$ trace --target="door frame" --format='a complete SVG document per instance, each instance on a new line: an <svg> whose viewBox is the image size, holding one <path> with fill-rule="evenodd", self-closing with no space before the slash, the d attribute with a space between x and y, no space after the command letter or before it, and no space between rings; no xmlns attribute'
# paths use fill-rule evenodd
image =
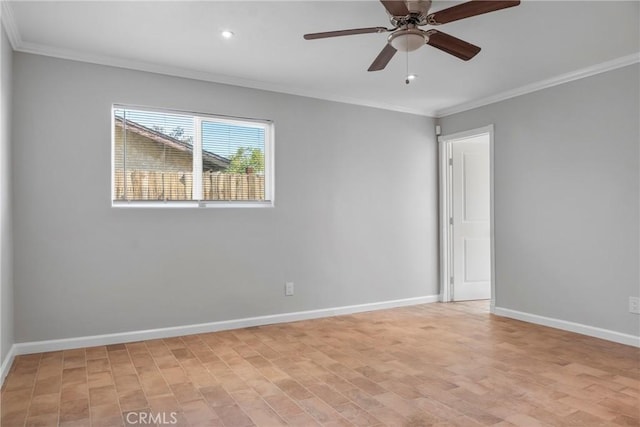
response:
<svg viewBox="0 0 640 427"><path fill-rule="evenodd" d="M450 221L452 213L452 190L453 180L451 167L452 151L452 144L459 140L489 133L490 200L490 276L491 296L490 303L492 313L495 306L496 291L495 286L495 241L494 234L495 230L494 211L494 124L470 130L447 135L438 136L439 158L439 201L440 243L439 247L440 257L440 302L451 302L453 297L452 280L453 269L452 244L452 225Z"/></svg>

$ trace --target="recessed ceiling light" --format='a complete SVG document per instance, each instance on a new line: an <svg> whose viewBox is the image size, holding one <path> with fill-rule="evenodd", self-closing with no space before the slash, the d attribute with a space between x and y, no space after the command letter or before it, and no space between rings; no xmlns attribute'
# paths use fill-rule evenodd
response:
<svg viewBox="0 0 640 427"><path fill-rule="evenodd" d="M228 30L225 30L221 32L221 36L226 39L229 39L233 37L234 35L234 33Z"/></svg>

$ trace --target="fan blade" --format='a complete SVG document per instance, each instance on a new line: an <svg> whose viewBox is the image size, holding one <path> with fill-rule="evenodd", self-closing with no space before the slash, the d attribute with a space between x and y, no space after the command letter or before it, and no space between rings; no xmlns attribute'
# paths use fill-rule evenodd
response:
<svg viewBox="0 0 640 427"><path fill-rule="evenodd" d="M427 16L427 22L431 25L436 25L443 24L466 18L483 14L519 5L521 1L497 1L474 0L438 11Z"/></svg>
<svg viewBox="0 0 640 427"><path fill-rule="evenodd" d="M380 33L390 31L384 27L371 27L365 28L354 29L335 31L306 34L304 36L304 40L309 40L342 36L343 36L372 33Z"/></svg>
<svg viewBox="0 0 640 427"><path fill-rule="evenodd" d="M427 44L459 58L463 60L468 61L480 52L481 48L462 40L442 32L435 30L429 30L429 39Z"/></svg>
<svg viewBox="0 0 640 427"><path fill-rule="evenodd" d="M389 62L397 51L394 47L389 44L387 44L373 62L367 71L378 71L384 69Z"/></svg>
<svg viewBox="0 0 640 427"><path fill-rule="evenodd" d="M383 5L390 15L395 16L406 16L410 14L410 12L406 5L405 1L397 0L380 0Z"/></svg>

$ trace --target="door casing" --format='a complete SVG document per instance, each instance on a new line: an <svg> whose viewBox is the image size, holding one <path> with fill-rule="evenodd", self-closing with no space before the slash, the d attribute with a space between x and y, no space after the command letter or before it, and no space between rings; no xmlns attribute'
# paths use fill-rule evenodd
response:
<svg viewBox="0 0 640 427"><path fill-rule="evenodd" d="M451 278L453 274L452 243L452 227L449 221L453 214L452 207L452 173L450 164L452 145L457 140L485 134L489 134L490 191L490 259L491 295L490 304L492 313L495 306L496 293L495 284L495 251L494 190L494 126L492 125L438 137L439 147L439 176L440 186L439 190L440 232L440 302L451 302L453 297Z"/></svg>

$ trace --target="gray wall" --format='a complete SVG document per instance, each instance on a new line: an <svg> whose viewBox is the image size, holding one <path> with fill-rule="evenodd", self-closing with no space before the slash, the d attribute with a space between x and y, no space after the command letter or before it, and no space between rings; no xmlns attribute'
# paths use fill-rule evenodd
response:
<svg viewBox="0 0 640 427"><path fill-rule="evenodd" d="M0 113L0 365L1 365L14 342L13 303L13 261L12 210L11 201L12 197L11 176L11 136L12 64L13 52L4 29L4 26L0 24L0 62L1 66L0 73L1 86Z"/></svg>
<svg viewBox="0 0 640 427"><path fill-rule="evenodd" d="M640 336L640 316L628 313L628 297L640 295L639 263L639 148L640 142L639 119L639 68L637 64L444 118L440 120L444 135L491 124L495 124L495 222L496 306L603 328Z"/></svg>
<svg viewBox="0 0 640 427"><path fill-rule="evenodd" d="M437 150L432 119L413 115L69 61L19 53L14 55L14 213L16 342L22 342L146 329L438 294L437 217ZM110 104L125 103L249 117L274 119L276 127L276 208L270 209L114 209L110 207ZM283 297L284 282L295 281L296 296Z"/></svg>

